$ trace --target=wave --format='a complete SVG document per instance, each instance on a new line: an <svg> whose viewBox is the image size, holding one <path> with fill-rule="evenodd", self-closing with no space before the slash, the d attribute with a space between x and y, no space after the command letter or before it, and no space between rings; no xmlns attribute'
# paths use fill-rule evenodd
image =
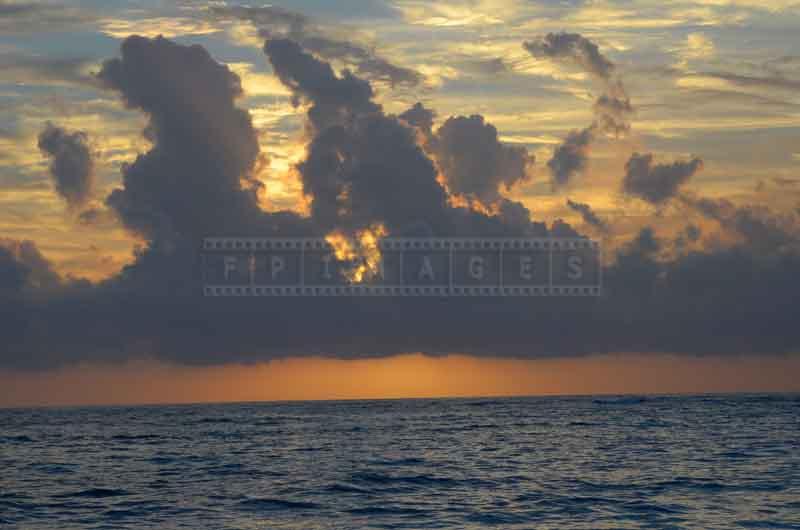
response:
<svg viewBox="0 0 800 530"><path fill-rule="evenodd" d="M78 498L104 498L126 496L130 494L128 491L122 489L102 488L91 488L77 492L61 495L58 497L65 498L75 497Z"/></svg>
<svg viewBox="0 0 800 530"><path fill-rule="evenodd" d="M592 400L592 404L607 405L632 405L644 403L650 401L651 399L641 396L632 396L630 397L608 398L596 398Z"/></svg>
<svg viewBox="0 0 800 530"><path fill-rule="evenodd" d="M239 502L238 506L243 509L264 511L279 510L307 510L320 509L321 505L312 502L296 501L274 498L250 498Z"/></svg>

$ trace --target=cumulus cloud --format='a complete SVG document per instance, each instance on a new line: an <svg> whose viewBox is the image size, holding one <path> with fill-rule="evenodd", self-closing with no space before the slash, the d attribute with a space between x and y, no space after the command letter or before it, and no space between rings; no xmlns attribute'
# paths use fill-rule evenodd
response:
<svg viewBox="0 0 800 530"><path fill-rule="evenodd" d="M38 146L44 155L52 159L50 167L50 174L55 184L56 190L66 201L71 208L78 208L84 206L91 197L93 182L94 163L88 140L88 134L84 131L78 131L71 133L49 122L38 138Z"/></svg>
<svg viewBox="0 0 800 530"><path fill-rule="evenodd" d="M250 114L234 105L242 93L240 78L225 66L218 63L200 45L184 46L160 37L153 39L134 36L123 41L120 57L105 62L98 76L101 81L121 94L128 107L143 111L150 119L145 133L153 144L152 149L138 156L134 162L124 167L122 187L115 189L106 201L129 229L152 241L173 241L180 239L196 239L213 234L247 233L270 230L270 220L259 208L256 194L257 184L250 174L261 151Z"/></svg>
<svg viewBox="0 0 800 530"><path fill-rule="evenodd" d="M508 189L512 186L529 178L529 170L536 160L524 147L505 144L499 141L497 129L480 115L449 117L437 131L430 150L451 192L478 200L487 205L497 202L501 197L499 191L501 187Z"/></svg>
<svg viewBox="0 0 800 530"><path fill-rule="evenodd" d="M634 153L626 164L626 173L623 179L622 189L627 194L638 197L654 204L661 204L676 195L680 188L684 184L704 166L702 160L696 157L686 161L677 161L665 164L653 164L653 154L648 153L644 154Z"/></svg>
<svg viewBox="0 0 800 530"><path fill-rule="evenodd" d="M501 189L509 190L515 184L529 180L531 170L536 161L535 156L522 146L510 145L500 141L497 128L480 115L450 117L434 132L435 112L418 102L398 117L418 130L420 144L435 163L450 192L458 195L470 201L477 201L488 207L494 207L501 212L500 202L507 201L501 194Z"/></svg>
<svg viewBox="0 0 800 530"><path fill-rule="evenodd" d="M320 230L339 229L349 233L380 223L385 225L390 234L416 233L423 226L423 233L453 234L459 231L476 230L481 233L514 229L523 232L539 228L527 221L521 225L514 225L503 215L489 217L451 207L448 203L447 192L438 180L436 167L420 146L411 125L418 125L429 140L425 145L438 161L438 155L449 157L442 166L448 182L452 179L459 192L470 193L482 199L498 200L497 187L501 184L510 185L525 177L525 165L531 161L526 151L498 143L496 129L478 117L453 119L433 136L431 131L434 114L420 104L399 116L388 115L374 102L371 84L346 70L338 75L330 65L289 39L272 39L265 43L264 50L281 81L292 91L295 98L311 103L307 115L312 137L307 149L307 157L298 166L306 195L311 199L312 219ZM485 164L470 153L471 148L488 157Z"/></svg>

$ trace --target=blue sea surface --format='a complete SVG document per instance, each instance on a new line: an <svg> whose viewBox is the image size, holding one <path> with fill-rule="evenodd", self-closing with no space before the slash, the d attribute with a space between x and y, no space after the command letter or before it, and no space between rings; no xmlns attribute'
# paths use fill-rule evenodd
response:
<svg viewBox="0 0 800 530"><path fill-rule="evenodd" d="M203 529L451 528L622 529L677 528L706 529L752 528L800 528L800 395L744 395L677 397L574 397L399 400L0 410L0 528L180 528Z"/></svg>

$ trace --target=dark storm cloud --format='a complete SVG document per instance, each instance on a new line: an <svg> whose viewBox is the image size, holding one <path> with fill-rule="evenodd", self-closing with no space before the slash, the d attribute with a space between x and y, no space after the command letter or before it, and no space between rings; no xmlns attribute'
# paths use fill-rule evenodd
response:
<svg viewBox="0 0 800 530"><path fill-rule="evenodd" d="M575 130L569 133L562 144L557 147L547 165L551 173L551 183L554 190L559 189L569 184L573 177L585 169L587 162L590 145L594 138L595 132L595 125L579 131Z"/></svg>
<svg viewBox="0 0 800 530"><path fill-rule="evenodd" d="M417 86L423 79L422 75L415 70L397 65L378 55L374 51L363 45L347 39L328 35L326 30L306 15L275 6L252 7L238 6L215 6L210 8L211 16L220 19L237 19L249 21L259 29L261 36L268 40L287 38L297 43L305 49L328 61L338 60L352 67L358 75L374 81L382 81L394 86Z"/></svg>
<svg viewBox="0 0 800 530"><path fill-rule="evenodd" d="M71 208L78 208L84 206L92 194L94 163L92 153L89 146L87 133L83 131L69 132L62 128L48 122L45 128L38 137L38 146L44 155L51 159L50 174L55 184L56 190L66 201Z"/></svg>
<svg viewBox="0 0 800 530"><path fill-rule="evenodd" d="M557 221L549 228L532 221L526 206L503 198L497 216L449 206L444 189L437 184L435 166L417 143L417 128L433 122L422 106L401 118L386 114L370 100L371 90L345 74L338 76L311 55L283 43L272 50L285 84L314 107L332 110L308 116L315 122L301 169L304 187L320 203L312 207L315 232L293 214L269 214L259 210L247 178L259 155L248 113L234 106L241 89L237 77L199 47L182 46L165 40L133 37L124 42L121 57L105 63L100 78L148 118L153 147L124 170L122 186L108 199L126 225L148 240L121 274L99 285L69 285L50 294L31 288L27 263L16 250L0 252L0 284L14 294L0 295L0 365L4 368L47 368L80 361L115 361L145 356L184 363L217 364L260 361L298 354L361 358L410 352L535 357L614 352L725 353L795 353L800 345L800 329L796 324L796 302L800 297L800 255L781 241L760 247L746 242L730 247L668 256L674 242L658 240L653 229L643 230L633 242L622 248L604 274L606 294L595 300L575 297L446 299L438 298L203 298L198 291L197 238L212 235L302 235L382 221L394 235L577 235L570 225ZM744 215L737 229L758 239L758 229ZM776 222L784 240L797 242L797 233ZM704 209L722 219L736 218L708 204ZM328 212L331 200L343 209Z"/></svg>
<svg viewBox="0 0 800 530"><path fill-rule="evenodd" d="M528 170L535 163L535 157L523 147L505 144L499 141L497 129L480 115L450 117L436 132L431 151L444 177L451 192L478 200L487 205L494 203L500 199L500 187L508 188L529 178Z"/></svg>
<svg viewBox="0 0 800 530"><path fill-rule="evenodd" d="M572 61L586 71L602 79L610 79L614 70L614 64L600 53L598 46L588 39L578 34L561 32L563 33L550 33L541 38L523 43L524 48L536 58L545 58L563 61Z"/></svg>
<svg viewBox="0 0 800 530"><path fill-rule="evenodd" d="M304 192L312 198L312 217L318 226L354 230L384 221L393 233L401 232L417 222L441 225L446 203L444 191L436 181L433 166L416 145L412 130L393 118L385 116L378 105L372 101L373 92L370 84L347 71L338 77L328 63L318 59L289 39L273 39L265 43L264 50L281 82L293 91L295 98L309 101L308 120L312 127L313 137L309 145L307 158L298 166L303 180Z"/></svg>
<svg viewBox="0 0 800 530"><path fill-rule="evenodd" d="M437 180L436 168L418 143L414 130L406 125L416 125L427 135L432 153L450 157L444 171L447 177L454 176L459 189L483 199L499 200L497 189L501 184L510 185L525 177L524 168L531 160L524 149L506 146L498 142L496 129L478 117L455 119L432 136L433 113L421 105L413 107L398 117L387 115L372 101L373 93L370 83L347 71L338 76L328 63L319 59L289 39L272 39L265 43L264 50L280 80L291 90L296 99L310 102L308 117L313 136L308 146L308 156L298 166L303 181L304 191L311 199L312 218L321 230L340 229L350 232L383 222L391 234L420 233L453 234L458 231L499 232L506 230L528 231L535 229L529 221L519 226L519 217L495 216L491 218L448 206L446 191ZM479 162L470 151L476 151L487 160Z"/></svg>
<svg viewBox="0 0 800 530"><path fill-rule="evenodd" d="M218 63L201 46L183 46L160 37L153 39L134 36L122 42L121 57L105 62L97 77L122 95L128 107L141 110L150 118L146 133L154 145L151 150L138 156L133 163L123 168L123 186L113 191L106 201L128 228L151 240L195 239L212 234L248 233L269 230L271 220L257 207L256 184L250 174L259 155L259 146L249 113L235 106L235 101L242 93L240 79L225 66Z"/></svg>
<svg viewBox="0 0 800 530"><path fill-rule="evenodd" d="M675 196L681 186L687 182L693 175L703 167L703 161L696 157L686 161L678 161L666 164L653 164L653 155L634 153L626 164L626 173L623 180L622 188L625 193L638 197L654 204L660 204Z"/></svg>
<svg viewBox="0 0 800 530"><path fill-rule="evenodd" d="M597 215L589 204L574 201L567 199L566 205L572 210L580 214L583 221L587 224L603 232L608 231L608 225Z"/></svg>

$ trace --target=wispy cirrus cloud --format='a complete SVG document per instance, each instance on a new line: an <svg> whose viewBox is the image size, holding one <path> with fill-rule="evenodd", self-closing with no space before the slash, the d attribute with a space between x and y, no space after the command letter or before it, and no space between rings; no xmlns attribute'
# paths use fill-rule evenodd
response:
<svg viewBox="0 0 800 530"><path fill-rule="evenodd" d="M207 21L188 17L154 17L150 18L105 18L98 21L100 31L106 35L119 39L123 39L131 35L138 35L150 37L161 35L168 37L200 35L208 35L220 32L222 28Z"/></svg>

